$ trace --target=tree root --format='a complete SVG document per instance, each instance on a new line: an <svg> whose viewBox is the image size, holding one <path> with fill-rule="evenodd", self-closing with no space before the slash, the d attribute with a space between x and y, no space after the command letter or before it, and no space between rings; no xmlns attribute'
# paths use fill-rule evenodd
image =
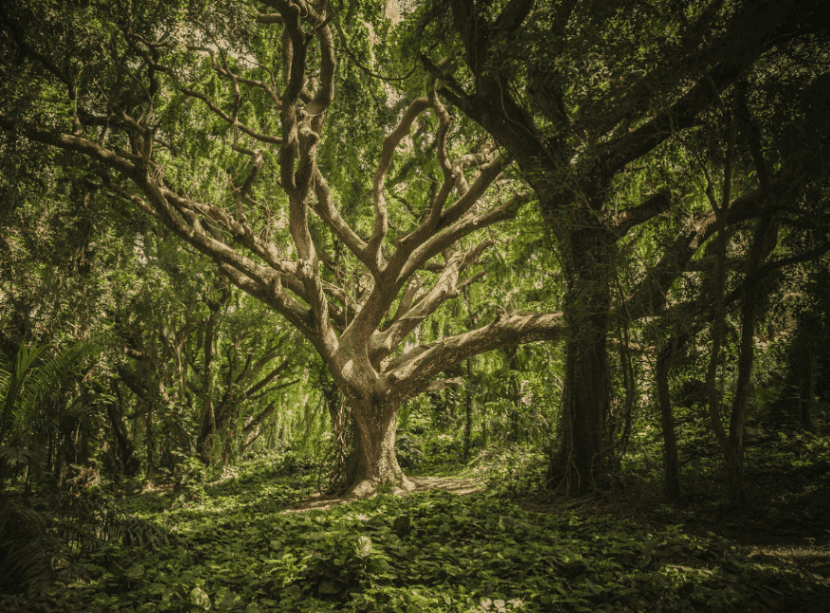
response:
<svg viewBox="0 0 830 613"><path fill-rule="evenodd" d="M388 492L399 497L415 490L417 486L402 473L393 480L391 479L385 482L381 482L376 479L364 479L358 481L348 489L344 497L348 499L362 499L374 497L383 487L387 485L391 486Z"/></svg>

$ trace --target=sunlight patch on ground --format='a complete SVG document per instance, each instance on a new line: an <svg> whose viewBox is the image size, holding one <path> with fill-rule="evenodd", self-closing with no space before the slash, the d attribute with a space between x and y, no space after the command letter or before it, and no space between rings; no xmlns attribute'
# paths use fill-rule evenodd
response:
<svg viewBox="0 0 830 613"><path fill-rule="evenodd" d="M439 489L459 495L465 495L484 490L482 483L475 479L467 478L431 477L410 477L411 482L416 486L414 492L421 492L433 489ZM353 501L353 498L337 495L330 495L319 493L314 493L299 501L292 507L281 512L282 514L303 512L313 510L325 510L341 504Z"/></svg>

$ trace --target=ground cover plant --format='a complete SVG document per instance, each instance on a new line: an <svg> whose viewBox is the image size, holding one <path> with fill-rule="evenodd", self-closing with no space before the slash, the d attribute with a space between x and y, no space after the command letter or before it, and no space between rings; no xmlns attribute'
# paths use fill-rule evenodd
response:
<svg viewBox="0 0 830 613"><path fill-rule="evenodd" d="M292 456L260 458L216 482L125 497L117 504L123 512L153 528L142 534L164 534L164 538L111 539L76 554L49 587L22 596L2 596L2 610L26 612L167 611L451 611L818 611L829 590L808 573L748 557L746 551L724 537L666 522L665 515L654 522L630 521L597 499L585 506L517 505L519 492L529 501L530 491L493 489L460 495L434 488L401 497L383 493L374 498L314 510L299 504L315 489L316 466L301 466ZM496 462L486 472L494 476Z"/></svg>

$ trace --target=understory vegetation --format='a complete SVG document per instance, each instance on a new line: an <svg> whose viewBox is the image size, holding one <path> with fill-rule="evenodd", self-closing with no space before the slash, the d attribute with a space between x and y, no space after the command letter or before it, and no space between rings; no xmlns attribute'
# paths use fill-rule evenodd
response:
<svg viewBox="0 0 830 613"><path fill-rule="evenodd" d="M317 509L303 504L317 490L320 466L289 453L273 453L245 461L215 481L199 475L168 488L113 498L87 497L88 509L57 514L34 535L41 541L5 567L13 571L44 564L39 558L58 559L55 572L23 596L3 595L0 604L8 612L275 611L444 611L451 612L552 611L826 611L830 554L826 545L811 553L825 556L818 566L795 564L764 552L770 545L827 542L830 526L825 510L830 498L830 446L827 439L804 437L800 440L768 441L747 460L757 496L748 514L714 502L704 483L717 482L717 466L693 465L699 485L690 493L693 501L682 509L663 504L645 472L630 466L614 492L588 500L555 504L538 488L540 457L527 450L485 454L466 465L446 464L437 471L474 486L475 491L461 495L434 488L399 497L384 492L373 498ZM2 513L6 524L25 508L21 499ZM8 525L0 549L10 547ZM100 529L103 517L109 517L109 531ZM340 502L320 497L316 502Z"/></svg>

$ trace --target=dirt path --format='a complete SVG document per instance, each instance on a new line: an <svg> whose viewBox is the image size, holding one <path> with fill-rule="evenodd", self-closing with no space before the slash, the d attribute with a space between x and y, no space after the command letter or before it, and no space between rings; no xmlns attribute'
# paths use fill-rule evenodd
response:
<svg viewBox="0 0 830 613"><path fill-rule="evenodd" d="M441 489L459 495L464 495L483 490L483 485L478 480L470 478L435 477L409 477L415 486L414 492L420 492L432 489ZM281 513L295 513L313 510L325 510L354 500L353 498L336 495L331 495L315 493L289 507Z"/></svg>

